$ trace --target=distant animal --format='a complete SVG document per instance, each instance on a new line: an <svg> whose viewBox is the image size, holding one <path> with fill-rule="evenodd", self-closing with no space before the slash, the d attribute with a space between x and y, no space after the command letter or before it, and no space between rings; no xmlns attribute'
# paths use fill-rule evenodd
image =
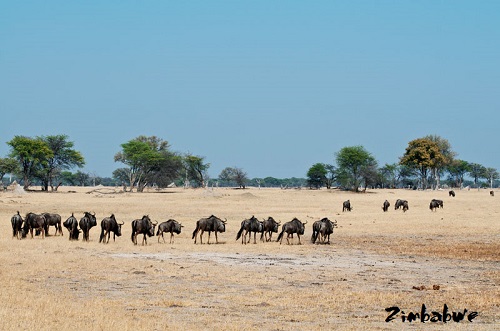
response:
<svg viewBox="0 0 500 331"><path fill-rule="evenodd" d="M443 201L441 200L434 199L430 201L430 206L429 206L432 211L436 211L437 208L443 208Z"/></svg>
<svg viewBox="0 0 500 331"><path fill-rule="evenodd" d="M89 241L89 239L90 229L95 226L97 226L97 223L95 213L92 214L88 212L85 212L83 217L80 220L79 224L81 231L82 229L83 236L82 240L85 241Z"/></svg>
<svg viewBox="0 0 500 331"><path fill-rule="evenodd" d="M300 239L300 235L303 235L305 230L305 224L307 224L307 220L304 224L299 220L297 218L293 218L292 221L287 222L282 225L282 230L277 239L277 242L280 242L280 246L281 245L284 233L286 232L287 234L287 244L290 244L289 240L290 236L293 240L293 234L296 233L298 238L299 244L300 246L301 242Z"/></svg>
<svg viewBox="0 0 500 331"><path fill-rule="evenodd" d="M78 229L78 222L73 213L72 214L64 223L63 221L63 226L68 229L69 235L69 240L78 240L81 230Z"/></svg>
<svg viewBox="0 0 500 331"><path fill-rule="evenodd" d="M490 196L494 196L494 192L492 189L490 192Z"/></svg>
<svg viewBox="0 0 500 331"><path fill-rule="evenodd" d="M114 214L113 214L109 217L104 218L101 222L101 232L99 242L108 243L109 243L110 235L112 231L113 233L113 238L114 242L116 236L121 236L121 228L124 223L124 222L119 223L117 222ZM106 234L107 236L107 241L106 238Z"/></svg>
<svg viewBox="0 0 500 331"><path fill-rule="evenodd" d="M449 191L449 196L451 197L455 197L455 192L452 190Z"/></svg>
<svg viewBox="0 0 500 331"><path fill-rule="evenodd" d="M29 230L32 240L33 238L33 230L38 230L42 234L42 238L45 238L46 221L45 217L41 214L35 214L31 212L25 216L25 220L23 228L22 237L25 238Z"/></svg>
<svg viewBox="0 0 500 331"><path fill-rule="evenodd" d="M382 208L384 212L387 212L390 206L390 204L388 200L385 200L383 204Z"/></svg>
<svg viewBox="0 0 500 331"><path fill-rule="evenodd" d="M49 226L54 226L56 229L55 235L59 234L58 233L62 236L63 236L63 234L61 222L61 217L59 214L49 213L43 213L47 223L45 235L48 236L49 234Z"/></svg>
<svg viewBox="0 0 500 331"><path fill-rule="evenodd" d="M314 243L319 240L320 242L325 244L325 240L328 239L326 243L327 244L331 243L330 242L330 236L333 232L333 229L338 226L336 221L331 222L328 218L324 218L320 220L313 223L313 233L311 238L311 242Z"/></svg>
<svg viewBox="0 0 500 331"><path fill-rule="evenodd" d="M266 242L267 242L271 241L272 235L273 232L277 233L279 229L280 222L276 222L272 217L268 217L268 219L263 221L263 231L261 235L261 239L263 242L264 238ZM269 235L269 238L266 237Z"/></svg>
<svg viewBox="0 0 500 331"><path fill-rule="evenodd" d="M263 234L263 223L253 216L249 219L246 219L241 222L241 226L240 229L237 234L236 240L238 240L241 236L242 240L242 244L246 244L250 242L251 238L251 234L253 231L254 235L254 244L256 244L256 234L259 233ZM246 239L247 233L248 235L248 242ZM242 238L242 234L245 230L245 233Z"/></svg>
<svg viewBox="0 0 500 331"><path fill-rule="evenodd" d="M151 237L155 235L155 228L158 223L151 221L148 215L144 215L141 219L137 219L132 222L132 230L131 239L135 246L137 243L137 234L143 234L143 238L142 245L147 245L147 236Z"/></svg>
<svg viewBox="0 0 500 331"><path fill-rule="evenodd" d="M350 212L352 208L350 202L350 200L346 200L348 201L344 201L343 204L343 210L341 211L345 212L343 211L348 211Z"/></svg>
<svg viewBox="0 0 500 331"><path fill-rule="evenodd" d="M174 240L174 233L179 234L181 233L181 230L184 226L180 223L173 219L169 219L168 221L163 222L158 225L158 229L156 234L158 237L158 242L160 242L160 234L165 244L164 233L166 232L171 234L170 239L170 243L172 244Z"/></svg>
<svg viewBox="0 0 500 331"><path fill-rule="evenodd" d="M22 226L24 221L18 210L16 215L15 213L11 218L11 222L13 231L13 238L16 237L17 239L21 239L22 233Z"/></svg>
<svg viewBox="0 0 500 331"><path fill-rule="evenodd" d="M202 236L204 232L208 232L208 245L210 238L210 233L213 232L215 233L216 243L218 243L217 232L225 232L226 224L227 220L223 221L219 218L213 215L207 218L203 218L197 221L195 230L193 231L192 240L193 238L196 245L197 239L197 234L200 233L200 242L202 245Z"/></svg>
<svg viewBox="0 0 500 331"><path fill-rule="evenodd" d="M402 208L403 212L406 212L409 208L408 202L407 200L397 199L395 205L395 210Z"/></svg>

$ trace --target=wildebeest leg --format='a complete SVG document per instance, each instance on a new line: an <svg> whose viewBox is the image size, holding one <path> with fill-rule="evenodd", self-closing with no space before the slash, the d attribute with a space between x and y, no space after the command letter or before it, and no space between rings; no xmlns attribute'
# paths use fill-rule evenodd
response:
<svg viewBox="0 0 500 331"><path fill-rule="evenodd" d="M297 235L299 243L299 245L301 245L300 236L298 233Z"/></svg>
<svg viewBox="0 0 500 331"><path fill-rule="evenodd" d="M254 244L256 244L256 236L257 232L254 232Z"/></svg>
<svg viewBox="0 0 500 331"><path fill-rule="evenodd" d="M170 243L171 244L173 244L174 240L174 236L173 232L171 232Z"/></svg>

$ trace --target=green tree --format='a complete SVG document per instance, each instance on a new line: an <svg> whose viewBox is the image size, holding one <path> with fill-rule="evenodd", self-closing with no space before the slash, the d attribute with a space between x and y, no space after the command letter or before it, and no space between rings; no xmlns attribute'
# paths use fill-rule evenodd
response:
<svg viewBox="0 0 500 331"><path fill-rule="evenodd" d="M310 167L307 173L308 184L310 188L320 189L322 186L326 184L328 171L323 163L316 163Z"/></svg>
<svg viewBox="0 0 500 331"><path fill-rule="evenodd" d="M386 163L383 167L379 169L380 174L381 174L385 183L391 188L396 188L398 179L399 169L399 165L395 163L391 164Z"/></svg>
<svg viewBox="0 0 500 331"><path fill-rule="evenodd" d="M227 186L236 185L236 183L234 181L234 168L230 167L225 167L221 172L218 177L219 181L220 181L222 186Z"/></svg>
<svg viewBox="0 0 500 331"><path fill-rule="evenodd" d="M45 141L39 138L33 138L22 136L15 136L12 140L6 143L11 147L10 157L16 159L20 166L21 175L23 178L24 190L28 189L34 177L36 171L42 167L47 165L47 160L53 157L53 153L52 151Z"/></svg>
<svg viewBox="0 0 500 331"><path fill-rule="evenodd" d="M332 189L330 188L334 185L336 178L336 169L334 165L330 164L324 164L324 166L327 171L325 184L327 188L328 189Z"/></svg>
<svg viewBox="0 0 500 331"><path fill-rule="evenodd" d="M469 175L473 178L474 182L474 184L479 190L479 186L478 183L480 178L484 178L485 177L486 169L484 166L476 163L470 163L469 173Z"/></svg>
<svg viewBox="0 0 500 331"><path fill-rule="evenodd" d="M12 158L0 158L0 182L2 181L4 176L7 174L11 174L17 172L18 168L19 165L17 160Z"/></svg>
<svg viewBox="0 0 500 331"><path fill-rule="evenodd" d="M490 188L493 188L493 181L499 178L499 174L498 171L494 168L489 167L484 169L483 178L484 178L489 181L490 185Z"/></svg>
<svg viewBox="0 0 500 331"><path fill-rule="evenodd" d="M359 191L359 188L363 179L364 171L375 163L376 164L375 158L362 146L343 147L339 152L336 153L336 157L338 176L338 181L345 187L350 188L357 192Z"/></svg>
<svg viewBox="0 0 500 331"><path fill-rule="evenodd" d="M208 176L207 171L210 166L210 163L204 163L204 157L189 154L184 157L184 163L186 174L186 180L188 180L196 186L201 187L205 187L207 178Z"/></svg>
<svg viewBox="0 0 500 331"><path fill-rule="evenodd" d="M463 185L464 180L464 176L470 171L470 164L466 161L458 159L455 159L447 166L447 170L450 175L453 179L456 187L460 188L461 189Z"/></svg>
<svg viewBox="0 0 500 331"><path fill-rule="evenodd" d="M431 169L431 173L433 178L435 182L435 189L440 189L440 178L442 173L447 167L447 166L451 164L457 154L452 150L451 145L448 140L437 135L429 135L424 137L424 139L427 139L436 143L439 149L439 152L442 157L438 158L439 159L434 160L433 165Z"/></svg>
<svg viewBox="0 0 500 331"><path fill-rule="evenodd" d="M421 138L410 141L404 155L400 160L400 164L418 170L421 180L422 189L427 189L428 185L427 177L431 169L436 168L438 164L442 164L445 162L445 158L441 153L437 143L428 139Z"/></svg>

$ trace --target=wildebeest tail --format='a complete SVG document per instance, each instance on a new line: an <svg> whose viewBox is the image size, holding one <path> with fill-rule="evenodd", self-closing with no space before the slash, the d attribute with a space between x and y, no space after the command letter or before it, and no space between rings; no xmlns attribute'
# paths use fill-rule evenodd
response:
<svg viewBox="0 0 500 331"><path fill-rule="evenodd" d="M192 238L193 239L195 238L197 233L199 229L199 223L197 223L196 226L195 230L193 231Z"/></svg>
<svg viewBox="0 0 500 331"><path fill-rule="evenodd" d="M284 232L284 230L282 230L278 237L276 241L278 242L282 239Z"/></svg>
<svg viewBox="0 0 500 331"><path fill-rule="evenodd" d="M105 236L104 233L104 228L102 228L101 231L99 242L100 243L102 242Z"/></svg>
<svg viewBox="0 0 500 331"><path fill-rule="evenodd" d="M237 240L241 237L243 230L244 232L244 228L242 225L241 227L237 234L236 240Z"/></svg>
<svg viewBox="0 0 500 331"><path fill-rule="evenodd" d="M311 242L314 243L315 243L315 242L317 238L318 233L317 231L313 231L313 233L311 237Z"/></svg>

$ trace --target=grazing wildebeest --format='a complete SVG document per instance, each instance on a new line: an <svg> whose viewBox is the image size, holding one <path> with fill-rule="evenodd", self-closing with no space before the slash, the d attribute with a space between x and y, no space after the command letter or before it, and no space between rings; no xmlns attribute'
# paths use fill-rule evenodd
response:
<svg viewBox="0 0 500 331"><path fill-rule="evenodd" d="M12 216L11 221L13 232L13 238L15 237L19 239L21 239L22 231L23 220L21 215L19 211L16 212L18 213Z"/></svg>
<svg viewBox="0 0 500 331"><path fill-rule="evenodd" d="M89 241L89 237L90 229L95 226L97 226L97 220L96 222L95 212L92 214L88 212L85 212L79 223L79 225L82 231L83 235L82 241Z"/></svg>
<svg viewBox="0 0 500 331"><path fill-rule="evenodd" d="M344 201L343 204L343 212L347 210L348 211L350 212L352 208L350 202L350 200L346 200L348 201Z"/></svg>
<svg viewBox="0 0 500 331"><path fill-rule="evenodd" d="M449 196L451 197L455 197L455 192L452 190L449 191Z"/></svg>
<svg viewBox="0 0 500 331"><path fill-rule="evenodd" d="M160 242L160 234L163 239L163 240L165 244L164 233L165 232L166 232L171 234L170 239L170 243L172 244L174 240L174 233L179 234L181 233L181 230L184 226L175 220L174 219L170 219L167 221L163 222L158 225L158 229L156 234L158 237L158 242Z"/></svg>
<svg viewBox="0 0 500 331"><path fill-rule="evenodd" d="M443 208L443 202L442 200L434 199L430 201L430 209L434 211L436 211L437 208Z"/></svg>
<svg viewBox="0 0 500 331"><path fill-rule="evenodd" d="M194 239L195 245L197 241L197 235L200 231L200 242L202 245L202 236L205 231L208 232L208 245L209 243L211 231L215 233L216 243L218 243L218 239L217 234L219 232L225 232L225 228L227 220L223 221L219 218L213 215L207 218L203 218L197 221L196 227L193 232L192 239Z"/></svg>
<svg viewBox="0 0 500 331"><path fill-rule="evenodd" d="M56 230L55 235L59 234L58 233L62 236L63 236L63 234L61 222L61 217L59 214L47 213L43 213L47 223L45 235L48 236L49 234L49 226L55 226Z"/></svg>
<svg viewBox="0 0 500 331"><path fill-rule="evenodd" d="M113 232L113 238L115 242L115 236L121 236L121 228L124 223L125 222L119 223L117 222L114 214L113 214L109 217L104 218L101 222L101 232L99 242L108 243L110 238L110 233ZM106 234L107 236L107 241L106 238Z"/></svg>
<svg viewBox="0 0 500 331"><path fill-rule="evenodd" d="M145 215L140 219L133 220L131 225L132 229L131 239L135 246L137 243L137 234L143 234L143 238L142 245L147 245L147 236L151 237L155 235L155 228L158 223L157 222L153 223L150 219L148 215Z"/></svg>
<svg viewBox="0 0 500 331"><path fill-rule="evenodd" d="M390 204L388 200L385 200L383 204L382 208L384 212L387 212L390 206Z"/></svg>
<svg viewBox="0 0 500 331"><path fill-rule="evenodd" d="M245 233L242 238L242 244L246 244L250 242L251 238L251 232L254 232L254 244L256 244L256 236L257 232L261 233L262 235L263 231L263 223L253 216L249 219L246 219L241 222L241 227L237 234L236 240L238 240L241 236L244 230L246 232ZM249 235L248 242L246 239L247 233Z"/></svg>
<svg viewBox="0 0 500 331"><path fill-rule="evenodd" d="M38 230L42 234L42 238L45 238L46 221L45 217L43 215L30 212L26 215L24 224L23 228L22 237L25 238L29 230L31 237L33 240L33 230Z"/></svg>
<svg viewBox="0 0 500 331"><path fill-rule="evenodd" d="M312 243L315 243L318 239L319 236L322 243L325 243L325 240L328 239L327 244L331 243L330 242L330 236L333 232L333 229L338 226L336 221L331 222L328 218L324 218L320 220L313 223L313 233L311 239Z"/></svg>
<svg viewBox="0 0 500 331"><path fill-rule="evenodd" d="M404 213L405 212L409 209L409 206L407 200L397 199L396 203L395 204L395 210L402 208Z"/></svg>
<svg viewBox="0 0 500 331"><path fill-rule="evenodd" d="M490 196L494 196L494 192L492 189L490 192Z"/></svg>
<svg viewBox="0 0 500 331"><path fill-rule="evenodd" d="M272 235L273 232L277 233L279 228L280 222L276 222L272 217L268 217L268 219L263 221L263 231L261 235L261 239L262 241L264 237L266 242L267 242L271 241ZM269 238L267 238L267 235L269 235Z"/></svg>
<svg viewBox="0 0 500 331"><path fill-rule="evenodd" d="M293 220L283 224L282 226L282 230L277 239L280 243L281 246L283 235L286 231L287 235L287 243L290 244L289 239L291 236L293 240L293 233L297 233L298 238L299 242L299 246L301 244L300 237L300 235L303 235L305 230L305 224L307 224L307 220L305 223L303 223L295 217Z"/></svg>
<svg viewBox="0 0 500 331"><path fill-rule="evenodd" d="M63 224L67 229L69 233L69 240L78 240L81 230L78 229L78 222L73 213L72 214Z"/></svg>

